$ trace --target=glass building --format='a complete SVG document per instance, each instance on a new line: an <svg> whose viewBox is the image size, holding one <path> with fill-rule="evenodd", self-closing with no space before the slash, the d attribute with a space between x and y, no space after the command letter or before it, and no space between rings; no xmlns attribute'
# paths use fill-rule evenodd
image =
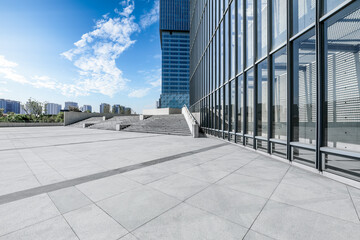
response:
<svg viewBox="0 0 360 240"><path fill-rule="evenodd" d="M158 107L165 108L182 108L184 104L189 105L189 0L160 0L160 32L162 56L162 89Z"/></svg>
<svg viewBox="0 0 360 240"><path fill-rule="evenodd" d="M198 120L203 130L208 134L293 161L308 165L322 172L330 172L360 181L360 0L222 0L217 1L203 0L191 0L190 8L190 109Z"/></svg>

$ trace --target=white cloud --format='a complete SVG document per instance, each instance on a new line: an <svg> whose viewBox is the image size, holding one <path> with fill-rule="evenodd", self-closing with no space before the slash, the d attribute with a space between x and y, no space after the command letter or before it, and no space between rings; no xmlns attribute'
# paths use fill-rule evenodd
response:
<svg viewBox="0 0 360 240"><path fill-rule="evenodd" d="M32 85L37 88L58 89L60 85L56 81L47 76L36 76L38 75L34 76L33 75L32 80L31 85Z"/></svg>
<svg viewBox="0 0 360 240"><path fill-rule="evenodd" d="M0 67L3 68L13 68L18 66L18 64L14 62L8 61L10 60L5 59L5 56L1 55L0 56Z"/></svg>
<svg viewBox="0 0 360 240"><path fill-rule="evenodd" d="M83 34L80 40L74 43L75 48L60 54L72 62L78 69L79 77L75 84L64 84L60 87L64 95L79 95L83 96L92 93L100 93L105 95L112 96L119 91L126 89L126 84L129 80L124 77L122 72L116 65L115 60L127 49L136 42L131 38L131 34L140 31L139 27L135 22L135 17L131 15L134 9L134 2L130 0L120 2L124 9L121 11L115 10L118 16L110 19L106 14L102 19L97 21L93 31Z"/></svg>
<svg viewBox="0 0 360 240"><path fill-rule="evenodd" d="M11 91L9 90L8 89L4 87L0 87L0 96L3 95L5 94L3 93L8 93Z"/></svg>
<svg viewBox="0 0 360 240"><path fill-rule="evenodd" d="M141 98L147 95L148 93L151 89L152 88L141 88L143 89L139 89L131 91L128 95L129 97L136 98Z"/></svg>
<svg viewBox="0 0 360 240"><path fill-rule="evenodd" d="M154 4L151 10L140 17L140 25L143 29L148 27L149 26L153 24L159 20L159 0L155 0Z"/></svg>
<svg viewBox="0 0 360 240"><path fill-rule="evenodd" d="M23 76L17 73L15 69L14 68L18 66L18 64L14 62L7 60L4 55L0 55L0 75L5 79L13 81L24 84L29 82L28 81L24 76Z"/></svg>
<svg viewBox="0 0 360 240"><path fill-rule="evenodd" d="M48 76L40 75L36 75L28 78L16 72L17 63L7 60L4 56L0 55L0 77L1 83L7 84L5 80L9 80L23 84L27 84L37 88L43 88L61 91L64 96L86 96L92 93L100 93L111 97L119 91L128 89L127 84L130 81L124 77L122 72L115 63L116 59L126 50L137 42L131 37L134 33L138 32L159 20L159 0L155 1L152 9L140 17L140 27L135 21L133 13L135 7L134 0L124 0L120 2L122 10L115 9L116 16L112 18L107 14L103 15L101 19L96 22L93 30L82 35L80 39L74 43L74 48L62 53L62 56L73 63L78 70L78 78L72 83L62 83ZM152 88L160 86L160 76L153 72L144 80L153 87L129 91L128 97L144 97Z"/></svg>

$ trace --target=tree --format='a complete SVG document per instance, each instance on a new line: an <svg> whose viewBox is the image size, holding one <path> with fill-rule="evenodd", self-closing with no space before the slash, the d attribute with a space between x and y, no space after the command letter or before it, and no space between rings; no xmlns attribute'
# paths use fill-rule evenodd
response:
<svg viewBox="0 0 360 240"><path fill-rule="evenodd" d="M35 99L30 98L29 97L28 102L24 103L26 104L22 106L25 112L29 115L35 115L35 117L39 117L43 112L43 105L42 103L35 100Z"/></svg>
<svg viewBox="0 0 360 240"><path fill-rule="evenodd" d="M131 109L129 108L127 108L125 112L126 115L131 115Z"/></svg>
<svg viewBox="0 0 360 240"><path fill-rule="evenodd" d="M110 105L109 104L105 104L103 110L104 113L110 113Z"/></svg>
<svg viewBox="0 0 360 240"><path fill-rule="evenodd" d="M4 114L4 109L2 108L0 108L0 116L1 118Z"/></svg>
<svg viewBox="0 0 360 240"><path fill-rule="evenodd" d="M114 105L112 107L112 113L115 114L117 113L117 107L118 106Z"/></svg>
<svg viewBox="0 0 360 240"><path fill-rule="evenodd" d="M78 107L73 106L69 106L69 111L72 112L81 112Z"/></svg>

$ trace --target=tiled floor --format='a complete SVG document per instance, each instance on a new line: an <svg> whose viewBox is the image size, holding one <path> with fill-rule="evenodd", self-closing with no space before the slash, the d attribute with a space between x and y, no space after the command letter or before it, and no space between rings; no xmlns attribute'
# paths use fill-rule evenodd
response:
<svg viewBox="0 0 360 240"><path fill-rule="evenodd" d="M6 128L0 130L0 198L7 200L0 207L0 240L9 239L97 239L113 240L160 239L357 239L360 235L360 190L245 149L210 138L194 139L190 137L159 135L57 127L45 128ZM126 167L131 165L138 166L132 169L128 167L124 173L115 173L94 180L90 178L77 185L62 187L61 183L103 172ZM22 190L34 191L33 196L21 198ZM166 157L170 158L161 164L154 161ZM43 186L39 192L34 188Z"/></svg>

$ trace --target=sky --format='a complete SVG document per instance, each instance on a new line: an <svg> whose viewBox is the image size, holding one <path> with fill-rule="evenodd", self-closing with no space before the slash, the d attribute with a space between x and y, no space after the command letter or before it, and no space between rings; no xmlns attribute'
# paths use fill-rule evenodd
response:
<svg viewBox="0 0 360 240"><path fill-rule="evenodd" d="M155 104L159 97L161 85L161 57L159 33L159 0L0 0L0 98L15 100L25 103L29 97L41 102L57 103L63 106L65 101L75 101L82 105L92 105L94 111L99 111L100 103L119 104L133 108L136 112L141 113L143 109L155 108Z"/></svg>

